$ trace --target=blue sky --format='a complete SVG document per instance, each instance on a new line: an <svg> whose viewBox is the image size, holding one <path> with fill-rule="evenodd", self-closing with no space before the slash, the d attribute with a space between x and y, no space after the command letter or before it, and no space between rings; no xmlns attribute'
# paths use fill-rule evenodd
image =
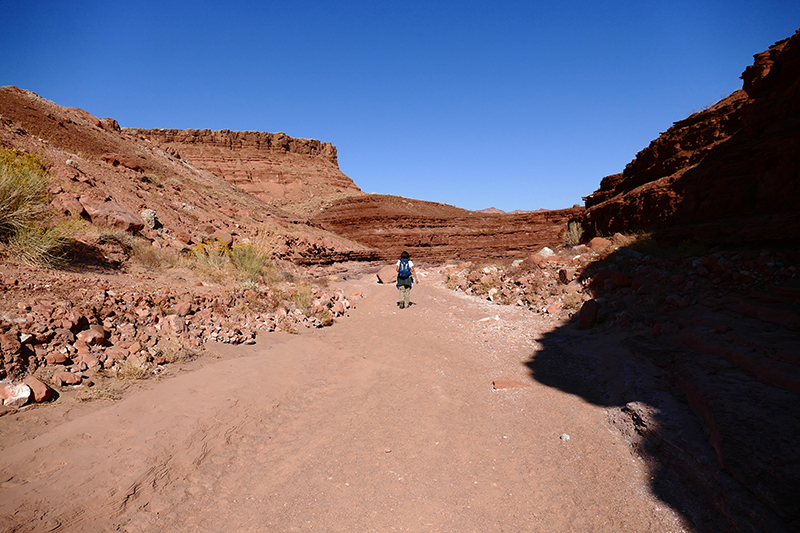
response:
<svg viewBox="0 0 800 533"><path fill-rule="evenodd" d="M493 206L504 210L570 207L597 188L602 177L622 170L638 151L679 120L741 87L740 74L756 54L800 28L800 1L724 0L521 2L426 1L378 2L168 1L28 1L23 4L6 1L0 23L0 85L16 85L62 105L84 108L98 117L115 117L123 127L203 128L278 132L335 143L341 169L366 192L394 194L475 209Z"/></svg>

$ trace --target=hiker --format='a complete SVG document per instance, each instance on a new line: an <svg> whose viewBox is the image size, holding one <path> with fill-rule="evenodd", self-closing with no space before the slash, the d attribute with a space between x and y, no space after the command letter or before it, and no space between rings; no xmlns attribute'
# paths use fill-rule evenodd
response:
<svg viewBox="0 0 800 533"><path fill-rule="evenodd" d="M401 309L409 308L411 304L410 299L410 294L412 286L415 280L419 282L414 266L407 251L403 251L401 255L401 259L396 263L397 277L396 285L400 293L400 300L398 304Z"/></svg>

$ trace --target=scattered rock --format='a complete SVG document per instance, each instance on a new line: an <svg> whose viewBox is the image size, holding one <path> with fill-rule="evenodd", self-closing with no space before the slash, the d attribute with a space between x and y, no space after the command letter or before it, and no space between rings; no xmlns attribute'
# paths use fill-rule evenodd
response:
<svg viewBox="0 0 800 533"><path fill-rule="evenodd" d="M2 380L0 383L0 400L2 400L2 405L18 409L27 403L31 395L31 390L29 386L24 383L14 384L9 380Z"/></svg>
<svg viewBox="0 0 800 533"><path fill-rule="evenodd" d="M386 284L395 284L397 280L397 273L396 266L392 265L387 265L380 270L377 275L379 283Z"/></svg>
<svg viewBox="0 0 800 533"><path fill-rule="evenodd" d="M34 401L37 403L41 403L49 400L53 396L53 391L50 387L33 376L27 376L24 380L24 382L32 391Z"/></svg>

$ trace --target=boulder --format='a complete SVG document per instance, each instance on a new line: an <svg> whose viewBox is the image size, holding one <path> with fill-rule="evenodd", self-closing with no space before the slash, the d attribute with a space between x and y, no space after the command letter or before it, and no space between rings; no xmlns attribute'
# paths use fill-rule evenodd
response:
<svg viewBox="0 0 800 533"><path fill-rule="evenodd" d="M103 327L98 325L92 325L86 330L79 332L76 336L77 341L81 342L88 346L99 345L105 341L106 337L106 333Z"/></svg>
<svg viewBox="0 0 800 533"><path fill-rule="evenodd" d="M581 329L589 329L594 326L597 321L598 313L600 310L600 305L596 300L592 299L585 302L581 308L579 313L578 328Z"/></svg>
<svg viewBox="0 0 800 533"><path fill-rule="evenodd" d="M168 315L165 319L168 326L170 330L176 334L182 334L186 329L186 325L184 319L180 316L176 314Z"/></svg>
<svg viewBox="0 0 800 533"><path fill-rule="evenodd" d="M160 228L162 226L158 220L156 213L153 209L144 209L140 214L140 216L145 225L148 229L153 230Z"/></svg>
<svg viewBox="0 0 800 533"><path fill-rule="evenodd" d="M122 166L138 172L143 170L136 158L124 154L114 153L105 153L100 157L103 161L115 167Z"/></svg>
<svg viewBox="0 0 800 533"><path fill-rule="evenodd" d="M52 352L46 355L45 359L47 364L50 365L64 364L67 362L68 358L66 354L56 351L57 352Z"/></svg>
<svg viewBox="0 0 800 533"><path fill-rule="evenodd" d="M64 371L57 373L53 375L53 379L56 384L60 386L69 385L75 385L81 383L81 377L75 373Z"/></svg>
<svg viewBox="0 0 800 533"><path fill-rule="evenodd" d="M610 240L600 237L595 237L588 243L588 247L595 252L600 252L612 246L612 242Z"/></svg>
<svg viewBox="0 0 800 533"><path fill-rule="evenodd" d="M397 277L397 270L395 265L387 265L380 270L377 275L379 283L386 284L392 284L396 283Z"/></svg>
<svg viewBox="0 0 800 533"><path fill-rule="evenodd" d="M144 227L144 223L142 222L119 204L109 199L102 199L90 194L84 194L79 199L80 203L89 217L92 223L107 226L131 233L141 231Z"/></svg>
<svg viewBox="0 0 800 533"><path fill-rule="evenodd" d="M2 380L0 383L0 399L3 405L14 408L19 408L27 403L31 395L31 390L29 386L23 383L15 385L9 380Z"/></svg>
<svg viewBox="0 0 800 533"><path fill-rule="evenodd" d="M53 390L34 376L27 376L24 380L24 382L31 390L34 402L39 403L49 400L53 394Z"/></svg>

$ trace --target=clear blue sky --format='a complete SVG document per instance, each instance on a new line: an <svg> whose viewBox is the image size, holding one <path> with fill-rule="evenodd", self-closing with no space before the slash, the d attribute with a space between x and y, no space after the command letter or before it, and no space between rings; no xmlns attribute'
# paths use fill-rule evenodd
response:
<svg viewBox="0 0 800 533"><path fill-rule="evenodd" d="M122 126L277 131L336 144L341 168L365 191L399 195L477 209L494 206L504 210L570 207L597 188L602 177L622 170L635 154L674 122L741 87L740 74L756 54L800 28L800 0L547 1L368 1L135 1L5 0L0 25L0 85L16 85L62 105L84 108L98 117L115 117Z"/></svg>

